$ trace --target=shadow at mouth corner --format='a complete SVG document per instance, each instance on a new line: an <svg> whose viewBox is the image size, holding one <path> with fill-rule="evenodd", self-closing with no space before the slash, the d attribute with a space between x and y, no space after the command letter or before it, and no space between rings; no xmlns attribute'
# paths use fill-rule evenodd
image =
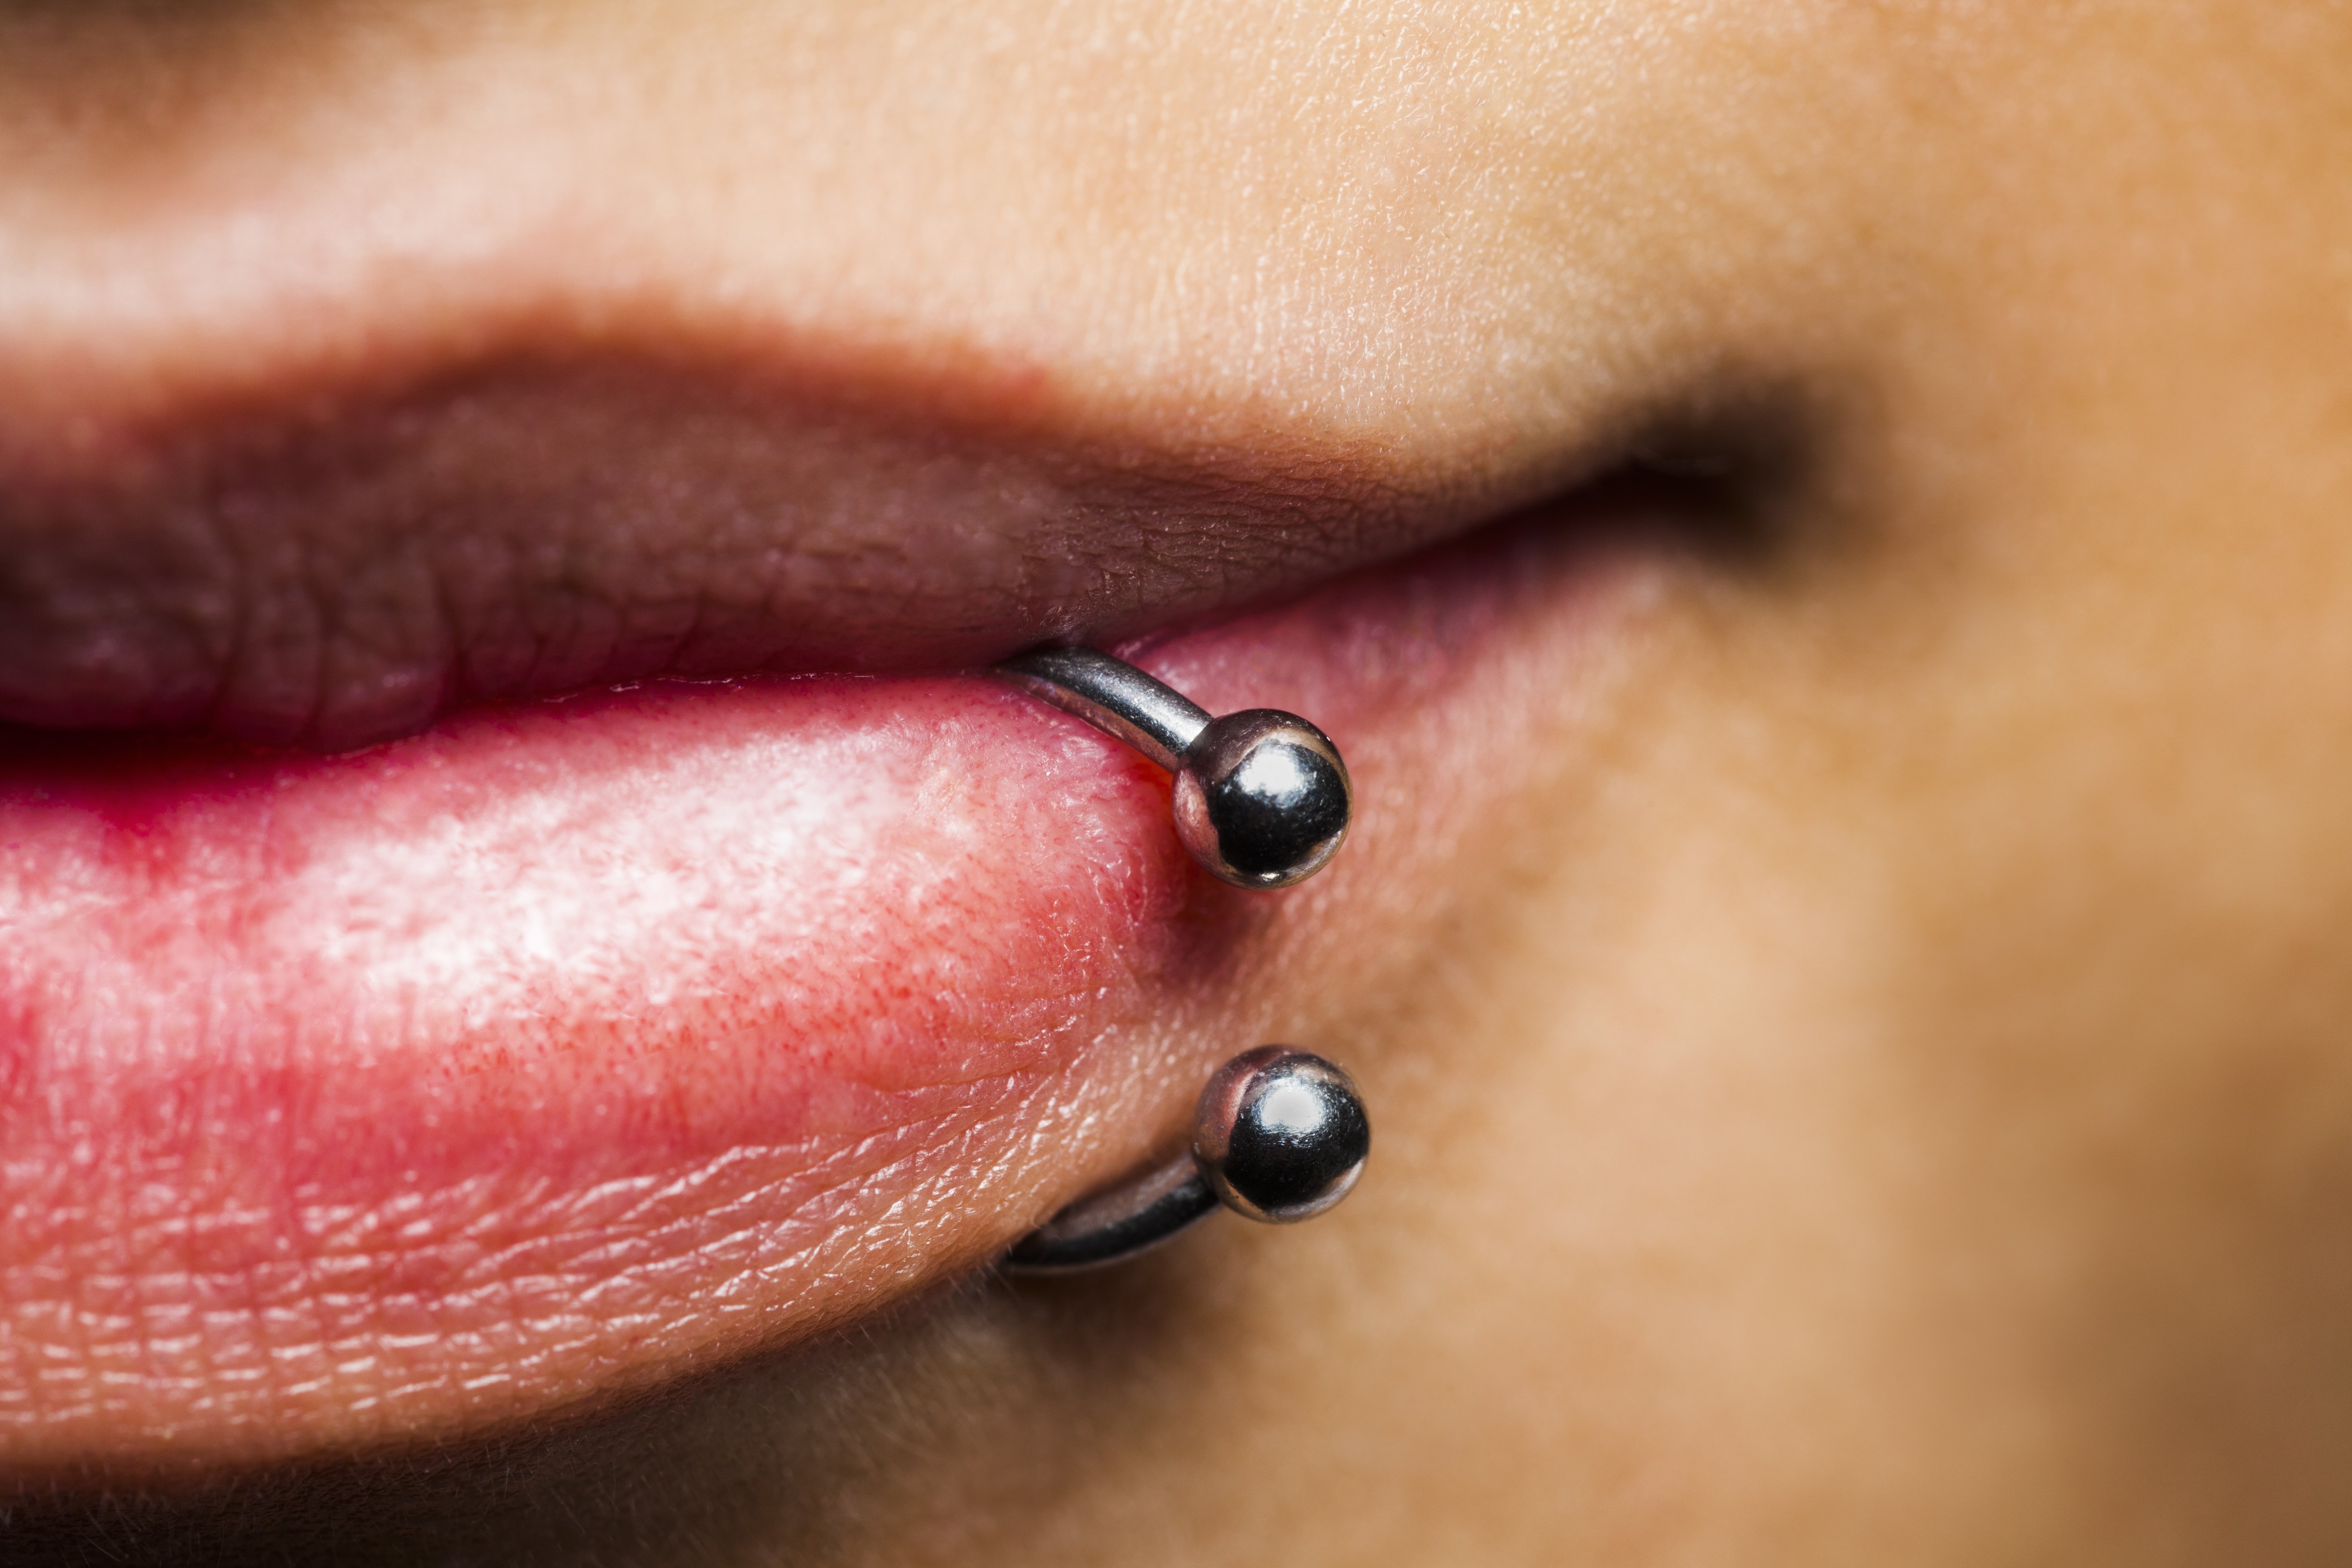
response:
<svg viewBox="0 0 2352 1568"><path fill-rule="evenodd" d="M1067 1279L1012 1280L985 1273L811 1343L740 1361L651 1397L556 1423L440 1446L320 1460L160 1487L107 1480L0 1482L0 1561L14 1568L234 1565L551 1568L952 1562L1010 1548L1017 1559L1022 1526L1045 1517L1160 1409L1192 1394L1191 1369L1220 1342L1214 1249L1199 1236L1120 1267Z"/></svg>
<svg viewBox="0 0 2352 1568"><path fill-rule="evenodd" d="M1832 448L1857 419L1828 389L1769 384L1732 375L1703 395L1654 409L1628 426L1614 462L1565 497L1575 510L1667 519L1677 543L1727 571L1767 573L1790 557L1836 542L1852 510L1834 492L1833 478L1848 467Z"/></svg>

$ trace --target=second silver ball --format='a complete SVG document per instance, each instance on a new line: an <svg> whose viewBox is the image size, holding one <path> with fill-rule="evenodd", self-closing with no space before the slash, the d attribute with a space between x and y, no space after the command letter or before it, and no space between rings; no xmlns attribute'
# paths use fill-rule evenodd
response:
<svg viewBox="0 0 2352 1568"><path fill-rule="evenodd" d="M1226 1063L1210 1080L1197 1104L1192 1154L1202 1176L1223 1205L1253 1219L1277 1224L1294 1223L1318 1215L1340 1202L1356 1184L1368 1157L1370 1137L1368 1115L1351 1078L1335 1064L1311 1053L1282 1046L1265 1046L1244 1053Z"/></svg>

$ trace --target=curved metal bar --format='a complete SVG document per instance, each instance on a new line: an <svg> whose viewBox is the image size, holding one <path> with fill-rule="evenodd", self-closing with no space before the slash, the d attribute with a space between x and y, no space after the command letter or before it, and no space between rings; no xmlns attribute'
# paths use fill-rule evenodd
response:
<svg viewBox="0 0 2352 1568"><path fill-rule="evenodd" d="M1135 1182L1070 1205L1016 1244L1002 1261L1005 1271L1024 1274L1066 1273L1118 1262L1169 1240L1219 1206L1220 1201L1188 1154Z"/></svg>
<svg viewBox="0 0 2352 1568"><path fill-rule="evenodd" d="M1079 647L1032 650L992 668L991 673L1140 752L1172 773L1171 809L1178 837L1198 864L1232 886L1265 890L1292 887L1328 863L1345 838L1352 813L1352 788L1344 762L1328 734L1296 714L1261 708L1215 716L1149 674L1107 654Z"/></svg>
<svg viewBox="0 0 2352 1568"><path fill-rule="evenodd" d="M1071 713L1139 751L1172 773L1181 768L1184 753L1212 721L1211 713L1149 674L1110 656L1082 647L1035 649L993 667L994 672L1051 704Z"/></svg>
<svg viewBox="0 0 2352 1568"><path fill-rule="evenodd" d="M1235 1056L1214 1073L1196 1103L1191 1152L1142 1176L1066 1207L1013 1246L1002 1266L1015 1273L1065 1272L1116 1262L1164 1242L1220 1205L1264 1224L1291 1224L1320 1215L1348 1196L1370 1155L1370 1125L1353 1079L1334 1063L1297 1048L1270 1044Z"/></svg>

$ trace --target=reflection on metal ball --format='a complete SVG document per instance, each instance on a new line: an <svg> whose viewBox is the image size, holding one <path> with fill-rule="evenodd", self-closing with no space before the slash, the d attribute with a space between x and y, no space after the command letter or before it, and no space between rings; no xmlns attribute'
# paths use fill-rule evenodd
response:
<svg viewBox="0 0 2352 1568"><path fill-rule="evenodd" d="M1349 773L1335 746L1319 729L1295 715L1273 710L1248 710L1213 719L1184 751L1174 785L1174 819L1181 841L1199 862L1226 882L1253 889L1279 889L1302 881L1328 862L1346 837L1352 805Z"/></svg>
<svg viewBox="0 0 2352 1568"><path fill-rule="evenodd" d="M1266 1046L1236 1056L1214 1075L1201 1097L1195 1117L1193 1156L1202 1173L1223 1205L1255 1220L1287 1224L1309 1218L1337 1205L1354 1187L1367 1160L1370 1136L1368 1116L1351 1079L1339 1067L1313 1054L1281 1046Z"/></svg>

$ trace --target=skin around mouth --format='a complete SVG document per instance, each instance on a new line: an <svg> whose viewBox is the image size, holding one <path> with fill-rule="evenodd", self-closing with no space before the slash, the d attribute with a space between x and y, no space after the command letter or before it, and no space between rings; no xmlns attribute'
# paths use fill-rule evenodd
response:
<svg viewBox="0 0 2352 1568"><path fill-rule="evenodd" d="M1174 843L1165 774L1066 716L983 676L824 677L644 687L458 714L417 737L339 757L98 736L23 737L0 783L5 1155L0 1162L0 1461L28 1473L102 1451L116 1466L216 1464L443 1435L647 1385L722 1356L804 1335L982 1262L1054 1208L1156 1152L1213 1063L1284 1022L1248 1004L1250 975L1286 961L1352 968L1328 950L1387 876L1444 849L1460 767L1508 733L1497 705L1535 672L1597 686L1646 572L1594 531L1638 506L1570 523L1557 518L1130 650L1214 709L1275 704L1318 714L1355 765L1363 826L1339 867L1289 894L1247 894L1209 881Z"/></svg>
<svg viewBox="0 0 2352 1568"><path fill-rule="evenodd" d="M2351 964L2352 588L2352 207L2341 8L2215 0L2023 5L1166 0L24 0L0 6L0 689L9 861L0 1066L5 1487L59 1488L60 1562L141 1554L116 1506L159 1470L301 1455L320 1492L205 1488L200 1529L260 1503L262 1545L190 1542L181 1561L323 1561L995 1563L2345 1563L2352 1421ZM1154 1152L1213 1058L1282 1038L1356 1068L1381 1134L1360 1194L1293 1235L1213 1226L1139 1271L1066 1289L923 1289ZM1096 736L948 671L1061 634L1118 642L1215 708L1272 700L1331 729L1360 785L1361 830L1324 879L1267 900L1222 893L1172 857L1159 780ZM1748 410L1792 463L1749 555L1584 552L1534 528L1448 563L1412 552L1570 483L1660 428ZM404 1443L480 1429L464 1488ZM356 1520L331 1459L356 1450L382 1489ZM527 1419L685 1379L573 1426ZM1 1496L0 1560L40 1559Z"/></svg>

